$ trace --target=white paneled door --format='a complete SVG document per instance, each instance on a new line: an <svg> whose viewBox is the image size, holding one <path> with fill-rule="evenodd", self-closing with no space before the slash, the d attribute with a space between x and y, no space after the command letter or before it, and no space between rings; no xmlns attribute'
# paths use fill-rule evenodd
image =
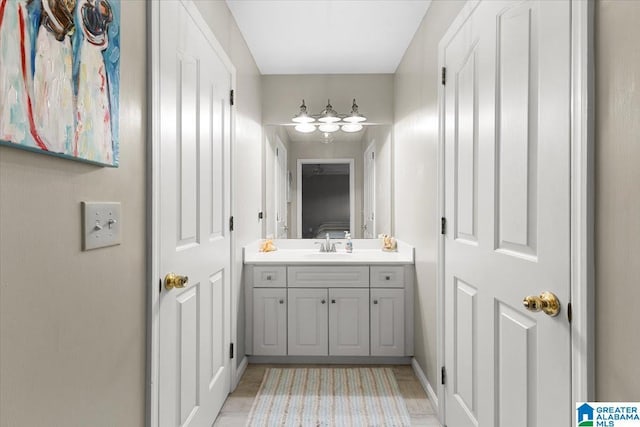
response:
<svg viewBox="0 0 640 427"><path fill-rule="evenodd" d="M441 43L441 59L446 69L443 111L446 235L444 239L445 385L445 421L447 426L515 427L568 426L572 415L570 327L567 309L570 293L570 0L469 2ZM531 298L526 309L522 299L528 296L537 297L545 291L557 295L561 311L555 316L530 310L545 304L539 299Z"/></svg>
<svg viewBox="0 0 640 427"><path fill-rule="evenodd" d="M211 426L230 389L230 244L231 240L227 225L230 212L230 135L231 129L230 106L231 72L220 57L212 36L192 2L159 1L159 115L157 124L160 128L159 158L159 271L161 276L171 273L177 274L176 287L170 288L172 282L164 277L159 298L159 425L168 427L179 426Z"/></svg>

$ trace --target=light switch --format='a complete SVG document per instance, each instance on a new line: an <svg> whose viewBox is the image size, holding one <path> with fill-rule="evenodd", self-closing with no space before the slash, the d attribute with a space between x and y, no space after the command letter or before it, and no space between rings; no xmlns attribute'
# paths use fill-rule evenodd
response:
<svg viewBox="0 0 640 427"><path fill-rule="evenodd" d="M119 245L121 242L121 204L118 202L82 202L83 222L82 226L83 232L83 251L104 247Z"/></svg>

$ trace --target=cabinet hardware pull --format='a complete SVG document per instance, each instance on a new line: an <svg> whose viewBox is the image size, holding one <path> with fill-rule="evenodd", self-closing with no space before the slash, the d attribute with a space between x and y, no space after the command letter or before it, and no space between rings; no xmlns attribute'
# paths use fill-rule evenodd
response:
<svg viewBox="0 0 640 427"><path fill-rule="evenodd" d="M373 304L378 304L378 300L373 300Z"/></svg>
<svg viewBox="0 0 640 427"><path fill-rule="evenodd" d="M324 300L323 298L321 301L322 304L325 304L326 302L325 298Z"/></svg>
<svg viewBox="0 0 640 427"><path fill-rule="evenodd" d="M280 299L279 302L280 304L284 304L284 300L282 299Z"/></svg>
<svg viewBox="0 0 640 427"><path fill-rule="evenodd" d="M390 276L385 276L385 280L389 281L390 280Z"/></svg>
<svg viewBox="0 0 640 427"><path fill-rule="evenodd" d="M272 276L271 275L267 275L266 279L269 281L273 280L272 279Z"/></svg>
<svg viewBox="0 0 640 427"><path fill-rule="evenodd" d="M334 300L333 298L331 301L332 304L335 304L336 302L335 298Z"/></svg>

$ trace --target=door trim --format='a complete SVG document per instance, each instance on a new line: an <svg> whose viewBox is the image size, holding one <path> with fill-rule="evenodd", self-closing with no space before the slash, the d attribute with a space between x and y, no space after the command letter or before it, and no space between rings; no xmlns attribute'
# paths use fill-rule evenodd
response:
<svg viewBox="0 0 640 427"><path fill-rule="evenodd" d="M277 240L279 238L278 219L279 207L280 202L279 197L281 197L278 186L279 180L279 152L284 152L285 162L284 179L288 181L288 151L279 136L276 133L275 138L276 156L274 156L274 183L273 185L275 198L274 203L274 236ZM289 226L289 222L287 204L289 200L288 187L288 183L285 184L287 189L284 196L285 208L285 215L287 215L287 227ZM287 237L289 232L287 228Z"/></svg>
<svg viewBox="0 0 640 427"><path fill-rule="evenodd" d="M155 427L159 426L159 362L160 358L159 333L159 301L160 295L158 282L163 276L160 270L160 228L159 213L160 151L159 147L160 135L159 126L153 126L159 122L160 110L159 100L160 90L159 72L160 68L159 21L159 2L148 2L147 13L148 30L147 45L147 70L151 76L147 84L147 104L149 111L147 122L147 131L149 138L146 151L147 176L146 191L146 210L148 243L146 252L147 278L147 353L146 376L146 427ZM236 90L236 68L202 16L192 0L179 0L203 32L205 36L231 75L231 89ZM238 299L236 295L234 281L241 276L234 273L235 262L234 249L236 245L234 233L230 233L230 280L231 286L230 329L231 342L237 342L237 316L233 315L232 308L237 307ZM236 116L233 107L230 110L230 142L231 148L230 163L233 168L235 144L235 126ZM238 382L238 373L245 369L241 364L238 368L232 359L230 385L233 390ZM230 185L231 191L230 206L233 215L234 201L233 195L234 181L232 168Z"/></svg>
<svg viewBox="0 0 640 427"><path fill-rule="evenodd" d="M594 1L571 0L571 97L570 127L571 163L570 202L571 242L570 290L572 309L571 336L571 367L572 402L589 401L595 399L594 278L594 127L593 123L594 75L593 25L594 19ZM437 286L436 317L438 324L436 333L437 367L444 366L445 357L444 340L444 294L445 290L444 251L444 236L441 235L438 243L437 264ZM445 210L444 141L444 87L438 80L438 113L439 117L438 156L438 204L440 216L444 217ZM469 0L455 19L439 43L438 54L438 71L444 66L444 50L447 44L479 4L481 0ZM439 422L445 426L445 391L440 377L437 383L438 404L437 409Z"/></svg>
<svg viewBox="0 0 640 427"><path fill-rule="evenodd" d="M368 161L367 157L368 153L373 153L374 158L373 175L373 183L372 200L370 200L370 207L374 214L374 219L372 220L373 230L372 229L373 238L376 238L377 234L376 224L377 208L376 204L377 200L376 194L377 174L376 158L377 154L376 145L376 140L372 140L372 142L365 148L363 156L364 163L363 166L363 188L367 188L367 173L371 174L371 170L367 167ZM367 221L368 221L365 216L368 213L364 211L362 217L363 224L361 224L362 234L362 238L364 238L364 227ZM363 211L366 204L367 192L363 190Z"/></svg>
<svg viewBox="0 0 640 427"><path fill-rule="evenodd" d="M355 190L354 159L343 158L339 159L328 159L297 159L297 183L296 206L297 215L296 218L296 238L302 238L302 165L305 164L315 163L322 164L340 164L349 163L350 204L350 228L352 236L356 235L355 226Z"/></svg>

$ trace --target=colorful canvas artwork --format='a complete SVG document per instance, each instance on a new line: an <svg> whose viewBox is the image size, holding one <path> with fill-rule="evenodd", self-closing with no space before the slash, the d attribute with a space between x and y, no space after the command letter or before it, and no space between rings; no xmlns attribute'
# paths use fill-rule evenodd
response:
<svg viewBox="0 0 640 427"><path fill-rule="evenodd" d="M119 160L118 120L119 112L120 0L0 0L0 144L7 145L110 166L118 166Z"/></svg>

